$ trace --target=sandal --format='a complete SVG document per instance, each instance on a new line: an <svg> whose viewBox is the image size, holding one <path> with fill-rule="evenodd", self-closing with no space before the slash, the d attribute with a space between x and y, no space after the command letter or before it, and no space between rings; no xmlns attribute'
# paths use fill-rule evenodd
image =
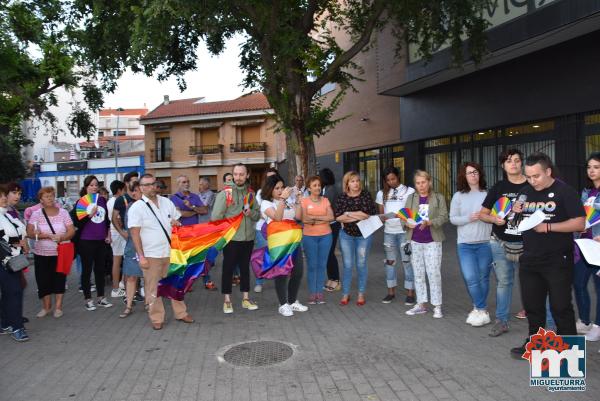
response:
<svg viewBox="0 0 600 401"><path fill-rule="evenodd" d="M325 289L330 292L337 291L341 290L341 285L339 280L331 280L331 283L334 283L335 285L329 286Z"/></svg>
<svg viewBox="0 0 600 401"><path fill-rule="evenodd" d="M133 311L134 310L130 307L126 307L126 309L118 316L121 318L125 318L129 316Z"/></svg>

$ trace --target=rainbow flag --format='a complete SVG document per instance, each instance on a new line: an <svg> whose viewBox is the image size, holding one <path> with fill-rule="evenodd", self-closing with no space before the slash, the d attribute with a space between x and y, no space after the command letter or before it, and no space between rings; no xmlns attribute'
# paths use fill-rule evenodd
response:
<svg viewBox="0 0 600 401"><path fill-rule="evenodd" d="M587 229L599 223L600 221L600 211L596 210L593 206L587 205L588 206L584 206L585 212L586 210L586 229Z"/></svg>
<svg viewBox="0 0 600 401"><path fill-rule="evenodd" d="M252 254L251 261L252 268L257 278L261 278L270 279L284 275L288 275L293 267L293 260L298 250L302 237L302 228L295 221L287 220L281 221L273 221L267 225L267 240L268 246L254 250Z"/></svg>
<svg viewBox="0 0 600 401"><path fill-rule="evenodd" d="M244 215L240 213L238 216L205 223L179 227L173 227L171 241L170 266L166 277L159 281L157 295L180 301L184 299L184 294L189 291L194 281L200 276L206 275L214 262L219 251L232 239L240 225Z"/></svg>

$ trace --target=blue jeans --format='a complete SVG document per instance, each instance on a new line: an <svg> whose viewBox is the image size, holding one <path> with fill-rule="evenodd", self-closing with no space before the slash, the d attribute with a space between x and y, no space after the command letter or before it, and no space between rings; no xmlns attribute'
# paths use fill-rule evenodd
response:
<svg viewBox="0 0 600 401"><path fill-rule="evenodd" d="M384 233L384 247L386 262L385 260L386 280L387 288L395 288L397 284L396 262L399 257L404 269L404 288L408 290L415 290L414 279L414 272L408 255L405 255L403 247L405 240L405 233ZM392 261L394 263L388 264L386 261Z"/></svg>
<svg viewBox="0 0 600 401"><path fill-rule="evenodd" d="M512 299L512 292L514 279L514 275L516 264L506 259L504 248L502 246L498 241L492 239L490 243L492 252L494 273L495 273L497 283L496 298L496 319L505 323L509 321L509 315Z"/></svg>
<svg viewBox="0 0 600 401"><path fill-rule="evenodd" d="M260 230L256 230L255 237L254 245L254 249L256 249L267 246L267 241ZM257 285L263 285L265 279L260 278L256 278L255 283ZM301 250L298 251L301 252Z"/></svg>
<svg viewBox="0 0 600 401"><path fill-rule="evenodd" d="M475 308L480 309L487 309L487 298L489 290L489 279L493 258L490 243L485 241L484 243L461 243L457 244L457 253L460 267L464 281Z"/></svg>
<svg viewBox="0 0 600 401"><path fill-rule="evenodd" d="M14 331L23 328L23 291L21 285L21 272L16 273L8 271L4 266L0 265L0 324L3 328L12 327Z"/></svg>
<svg viewBox="0 0 600 401"><path fill-rule="evenodd" d="M576 302L580 320L585 324L589 324L591 321L590 317L591 311L591 302L588 290L588 284L591 277L593 276L593 280L596 293L596 318L594 322L596 325L600 325L600 278L597 274L600 269L592 267L586 263L586 261L582 259L574 266L574 284L573 282Z"/></svg>
<svg viewBox="0 0 600 401"><path fill-rule="evenodd" d="M343 295L348 295L350 291L350 287L352 279L352 270L355 265L358 273L358 293L365 293L368 272L367 263L367 259L372 241L372 235L365 239L361 236L356 237L348 235L345 231L340 230L340 243L343 261L343 272L342 285Z"/></svg>
<svg viewBox="0 0 600 401"><path fill-rule="evenodd" d="M308 288L311 295L320 294L323 292L323 286L325 282L328 257L332 242L332 235L330 234L319 236L303 236L302 241L302 247L306 255L307 263Z"/></svg>

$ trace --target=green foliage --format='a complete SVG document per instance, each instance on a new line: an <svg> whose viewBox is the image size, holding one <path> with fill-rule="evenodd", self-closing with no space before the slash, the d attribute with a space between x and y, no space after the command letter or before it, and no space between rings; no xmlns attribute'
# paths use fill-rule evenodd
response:
<svg viewBox="0 0 600 401"><path fill-rule="evenodd" d="M25 177L25 169L21 157L19 144L14 142L11 138L5 135L0 135L0 183L10 182Z"/></svg>
<svg viewBox="0 0 600 401"><path fill-rule="evenodd" d="M159 80L175 75L181 88L185 88L184 74L198 66L197 47L203 40L213 54L223 51L225 40L236 34L243 34L244 42L240 48L240 66L245 73L244 88L264 91L290 144L298 143L303 172L314 171L314 165L306 166L314 157L313 137L325 134L340 120L332 117L343 96L362 72L352 61L353 56L370 47L373 33L388 25L394 26L398 47L407 41L418 42L420 52L427 58L435 48L450 40L457 64L463 60L463 36L469 36L472 59L479 61L484 53L484 23L480 13L490 0L443 0L433 1L411 0L277 0L206 0L200 1L168 0L73 0L72 17L74 35L82 49L82 58L102 75L104 89L114 89L116 80L126 68L149 75L158 72ZM319 97L318 92L327 83L335 83L339 90L335 96Z"/></svg>

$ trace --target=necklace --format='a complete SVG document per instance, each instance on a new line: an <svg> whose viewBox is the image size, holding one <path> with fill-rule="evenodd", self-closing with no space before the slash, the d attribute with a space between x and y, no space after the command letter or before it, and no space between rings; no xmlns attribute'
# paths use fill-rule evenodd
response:
<svg viewBox="0 0 600 401"><path fill-rule="evenodd" d="M316 199L318 200L313 199L312 195L310 198L312 202L316 203L320 202L321 198L320 200L320 196Z"/></svg>

